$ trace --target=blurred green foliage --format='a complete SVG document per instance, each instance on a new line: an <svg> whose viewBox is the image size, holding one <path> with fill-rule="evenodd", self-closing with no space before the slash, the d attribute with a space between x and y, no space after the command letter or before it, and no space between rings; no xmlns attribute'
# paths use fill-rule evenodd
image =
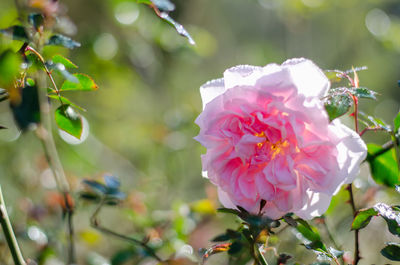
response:
<svg viewBox="0 0 400 265"><path fill-rule="evenodd" d="M199 248L212 246L210 240L227 228L236 226L232 219L215 213L218 204L215 190L201 175L200 154L206 150L192 139L199 132L193 121L202 110L198 88L208 80L220 77L224 69L239 64L263 65L273 62L280 63L291 57L308 57L322 68L347 70L354 66L367 66L368 70L359 72L360 84L377 92L377 101L360 101L360 109L390 123L399 111L400 95L398 85L400 61L400 5L397 0L231 0L173 1L177 9L169 15L183 25L197 43L193 46L177 34L174 28L158 18L148 6L127 0L70 0L60 2L61 15L57 23L57 29L80 43L82 47L71 50L61 47L49 46L44 49L44 58L50 60L56 54L63 54L79 67L79 72L91 74L99 88L96 92L71 92L68 97L88 111L80 113L89 124L89 133L83 142L74 142L61 133L55 140L77 202L75 219L79 264L131 264L137 264L142 261L130 259L142 250L115 239L110 239L91 228L88 220L95 206L79 200L78 192L83 190L82 179L100 179L106 172L120 177L122 191L128 195L120 207L104 209L102 221L106 224L128 234L150 235L150 243L156 247L162 246L160 253L167 257L176 253L185 257L194 257ZM0 131L1 183L25 256L49 262L53 259L65 260L63 248L66 241L63 223L59 223L62 201L54 191L55 186L39 142L32 132L20 134L7 104L0 105L0 124L9 129ZM327 224L342 249L353 250L352 236L349 232L352 220L351 207L345 203L348 195L342 190L334 200L329 211ZM377 253L394 237L389 232L381 233L382 220L373 220L361 234L362 264L382 264L388 261ZM378 201L393 203L399 195L375 185L365 166L355 183L358 208L370 207ZM291 253L299 262L310 263L316 259L300 245L298 231L288 229L281 234L279 245L272 235L269 243L281 253ZM0 17L0 28L8 28L18 22L18 14L12 0L1 0ZM0 53L10 49L16 52L24 42L0 36ZM365 139L381 144L387 140L381 132L367 132ZM3 243L0 247L0 263L9 264L7 247ZM226 264L225 256L210 257L210 264ZM327 235L323 225L317 223L323 237ZM267 259L274 260L273 251L267 253ZM194 254L190 254L186 244L193 247ZM40 18L35 18L35 24L40 25ZM187 259L180 264L191 264ZM350 118L343 118L350 124Z"/></svg>

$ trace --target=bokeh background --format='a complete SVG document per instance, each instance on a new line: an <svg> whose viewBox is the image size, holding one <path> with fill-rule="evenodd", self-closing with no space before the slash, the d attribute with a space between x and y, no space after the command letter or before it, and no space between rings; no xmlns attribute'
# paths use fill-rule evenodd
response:
<svg viewBox="0 0 400 265"><path fill-rule="evenodd" d="M198 1L175 0L176 9L170 16L185 26L196 42L194 46L177 34L174 28L158 18L151 9L132 0L69 0L60 2L64 15L58 29L82 43L81 47L71 51L61 48L48 48L44 54L62 53L79 66L79 71L91 75L99 86L98 91L72 93L68 96L88 111L81 113L87 121L88 136L78 144L55 133L57 146L64 167L76 195L77 205L75 220L79 264L111 264L111 259L121 253L136 253L137 249L127 243L103 236L89 227L89 217L95 206L78 200L83 178L100 179L105 174L117 175L122 183L122 189L128 196L121 206L105 209L101 218L103 223L127 234L137 235L152 234L153 243L163 245L161 252L165 257L172 254L196 256L198 248L211 246L209 240L227 228L235 228L238 224L233 217L215 213L215 208L219 206L214 189L201 175L200 154L206 150L192 139L199 132L194 120L201 111L200 86L208 80L221 77L226 68L240 64L265 65L272 62L281 63L288 58L299 57L310 58L323 69L349 69L353 66L367 66L368 70L359 73L361 84L379 93L377 101L361 101L361 109L367 114L377 116L390 124L399 110L400 95L398 84L400 77L400 3L396 0L205 0ZM0 179L25 256L35 258L42 257L44 264L62 264L65 256L65 224L60 217L54 183L40 144L34 134L29 132L21 135L15 125L7 103L0 103L0 123L10 128L0 132ZM346 192L340 192L328 213L327 224L339 245L351 252L353 248L353 235L349 231L352 218L350 206L345 203L348 198ZM390 262L378 254L385 242L391 240L384 223L374 219L369 227L361 232L362 264L382 264ZM399 195L374 184L368 173L368 166L364 165L360 177L355 181L357 207L367 207L379 201L391 203L399 200ZM271 238L271 245L283 252L295 255L294 261L309 265L317 256L304 248L294 232L287 229L278 238ZM8 27L18 20L13 0L0 0L0 28ZM9 258L4 238L0 236L0 263L8 264ZM365 140L382 143L389 139L383 134L371 133L366 136ZM226 255L210 257L209 264L227 264ZM123 264L154 264L149 258L142 261L132 259ZM0 46L8 42L0 36ZM273 253L268 251L268 258L272 259ZM181 264L192 264L187 259ZM350 118L344 117L344 122L350 122Z"/></svg>

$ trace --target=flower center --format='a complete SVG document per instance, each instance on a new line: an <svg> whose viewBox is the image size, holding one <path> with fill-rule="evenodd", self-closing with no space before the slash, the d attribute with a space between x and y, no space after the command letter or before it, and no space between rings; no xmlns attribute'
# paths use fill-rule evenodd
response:
<svg viewBox="0 0 400 265"><path fill-rule="evenodd" d="M285 150L289 145L289 141L285 140L284 141L280 140L274 143L271 143L265 134L264 130L259 133L255 133L254 136L264 138L264 141L257 143L258 150L264 147L265 146L266 147L266 151L271 155L271 159L274 159L277 155L282 154L284 154Z"/></svg>

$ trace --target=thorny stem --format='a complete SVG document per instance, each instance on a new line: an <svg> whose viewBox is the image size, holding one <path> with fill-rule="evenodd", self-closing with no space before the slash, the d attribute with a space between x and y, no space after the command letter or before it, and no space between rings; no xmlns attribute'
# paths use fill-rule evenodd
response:
<svg viewBox="0 0 400 265"><path fill-rule="evenodd" d="M354 242L355 246L354 251L354 258L353 265L357 265L360 259L361 259L360 255L359 242L359 230L355 228L354 233ZM351 95L354 102L354 114L355 130L357 134L359 134L358 121L358 98L353 95ZM353 191L352 188L352 184L350 183L347 187L350 197L350 202L352 209L353 214L353 218L356 216L357 212L355 204ZM353 87L358 87L358 76L357 76L355 71L354 70L355 79L356 81L350 79Z"/></svg>
<svg viewBox="0 0 400 265"><path fill-rule="evenodd" d="M41 115L43 119L43 124L39 125L36 131L37 136L42 144L46 159L55 179L58 191L63 194L64 198L65 206L64 210L67 218L68 232L68 260L69 264L75 263L75 256L74 233L72 218L73 214L73 208L70 204L69 198L70 188L62 165L58 155L52 132L51 118L50 113L50 106L47 97L43 95L40 98L40 103ZM44 77L43 79L41 74L38 79L38 83L39 87L46 87ZM27 49L33 52L44 63L43 57L36 51L28 46ZM46 66L43 63L47 74L54 83L54 80L51 75Z"/></svg>
<svg viewBox="0 0 400 265"><path fill-rule="evenodd" d="M147 253L159 262L163 263L164 261L156 254L154 250L143 241L130 237L120 234L109 229L101 226L98 221L97 218L98 214L99 214L102 207L105 203L105 197L103 197L99 204L96 208L93 214L90 219L91 226L95 229L105 234L107 234L135 244L139 245L147 251Z"/></svg>
<svg viewBox="0 0 400 265"><path fill-rule="evenodd" d="M254 245L255 255L255 259L256 259L258 264L261 265L268 265L267 260L266 262L265 258L261 252L259 247L258 247L256 243Z"/></svg>
<svg viewBox="0 0 400 265"><path fill-rule="evenodd" d="M361 259L360 255L359 242L359 230L357 229L354 230L355 234L355 241L354 258L353 265L357 265L360 259ZM347 187L348 192L349 190L350 199L350 203L352 208L353 214L353 218L356 216L357 212L354 200L354 197L352 189L352 184L349 184Z"/></svg>
<svg viewBox="0 0 400 265"><path fill-rule="evenodd" d="M0 223L8 245L14 261L15 265L26 265L26 263L23 257L17 241L14 233L12 227L7 211L1 188L0 186Z"/></svg>
<svg viewBox="0 0 400 265"><path fill-rule="evenodd" d="M48 69L45 63L45 61L41 54L31 47L30 46L26 46L26 51L29 51L35 54L41 62L42 63L46 73L48 76L51 82L58 97L61 104L62 106L63 104L63 103L61 99L60 92L56 84L51 72Z"/></svg>

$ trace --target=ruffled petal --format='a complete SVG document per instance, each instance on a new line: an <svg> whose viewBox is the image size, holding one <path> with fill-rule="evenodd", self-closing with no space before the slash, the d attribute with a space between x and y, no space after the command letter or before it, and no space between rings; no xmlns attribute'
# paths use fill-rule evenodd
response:
<svg viewBox="0 0 400 265"><path fill-rule="evenodd" d="M328 79L322 71L311 61L304 58L296 58L285 61L282 66L290 71L293 82L296 87L297 87L298 93L302 94L306 97L316 97L320 98L324 96L330 87L330 83Z"/></svg>

